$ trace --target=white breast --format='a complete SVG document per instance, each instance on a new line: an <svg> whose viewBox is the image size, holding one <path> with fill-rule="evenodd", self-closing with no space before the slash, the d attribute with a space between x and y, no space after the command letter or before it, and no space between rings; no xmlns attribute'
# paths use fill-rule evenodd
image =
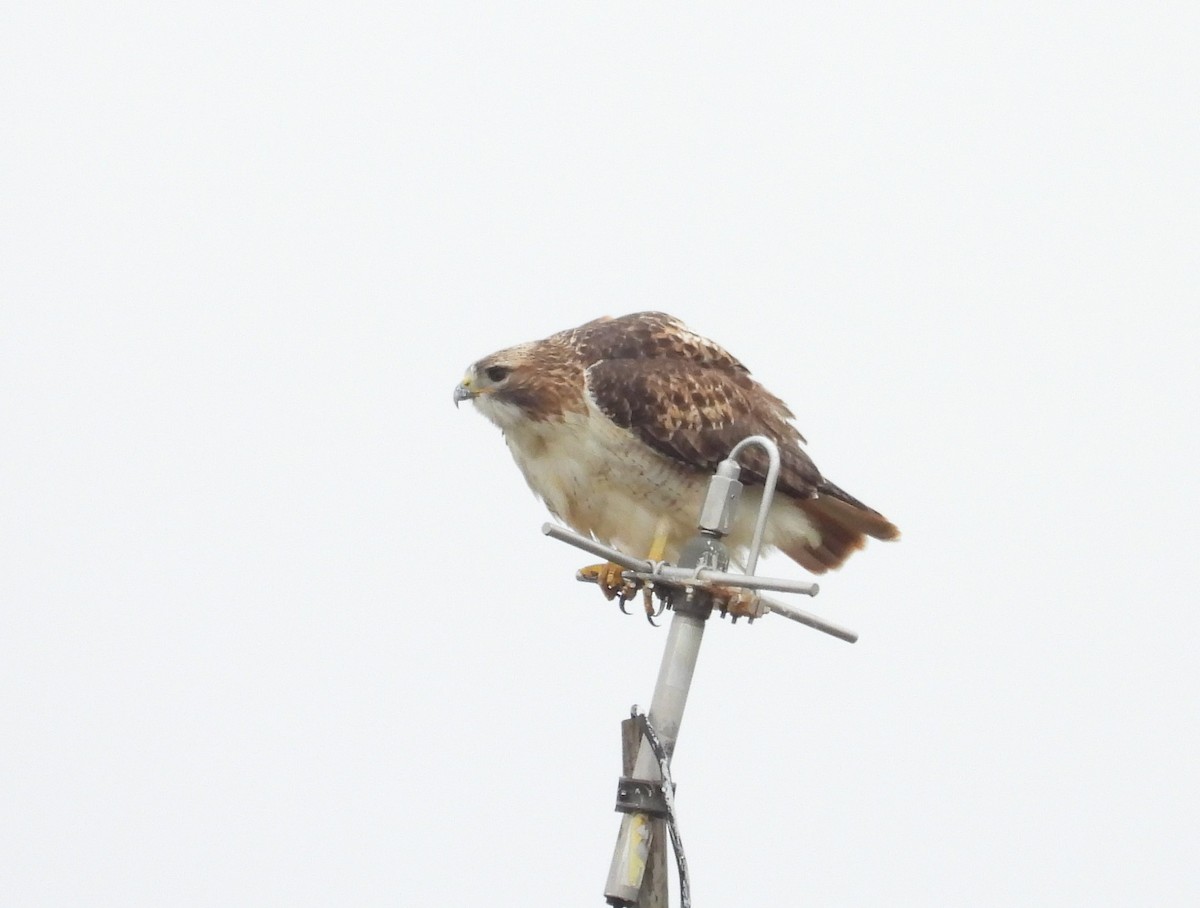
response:
<svg viewBox="0 0 1200 908"><path fill-rule="evenodd" d="M484 398L477 401L480 410L502 428L508 445L529 486L544 501L553 514L575 530L637 556L646 555L660 526L668 532L668 545L663 557L675 561L683 544L694 535L709 477L674 463L610 421L588 401L587 413L570 413L561 420L531 421L516 409ZM782 502L773 507L767 537L805 535L812 531L800 510ZM760 497L756 490L747 490L729 541L735 551L748 546Z"/></svg>

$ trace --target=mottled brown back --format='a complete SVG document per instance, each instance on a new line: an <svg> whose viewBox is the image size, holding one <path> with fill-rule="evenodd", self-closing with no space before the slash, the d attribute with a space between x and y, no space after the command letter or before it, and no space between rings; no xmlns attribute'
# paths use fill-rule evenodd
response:
<svg viewBox="0 0 1200 908"><path fill-rule="evenodd" d="M895 538L899 532L886 519L823 477L802 446L804 439L790 421L792 413L782 401L753 379L745 366L717 344L690 331L680 321L663 313L649 312L593 321L558 336L575 348L585 364L589 392L599 409L609 418L667 457L698 471L711 473L739 441L750 435L764 435L777 443L782 461L778 490L798 502L822 524L837 524L846 538L836 554L861 545L861 532L880 538ZM759 448L749 448L741 458L743 482L763 484L769 460ZM825 529L831 543L839 534ZM823 561L835 561L835 552Z"/></svg>

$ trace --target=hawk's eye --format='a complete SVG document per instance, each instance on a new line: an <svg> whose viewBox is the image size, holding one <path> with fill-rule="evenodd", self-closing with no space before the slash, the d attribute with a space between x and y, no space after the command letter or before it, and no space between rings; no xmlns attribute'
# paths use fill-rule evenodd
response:
<svg viewBox="0 0 1200 908"><path fill-rule="evenodd" d="M486 369L485 373L487 377L491 382L498 383L504 380L511 372L511 368L500 365L494 365Z"/></svg>

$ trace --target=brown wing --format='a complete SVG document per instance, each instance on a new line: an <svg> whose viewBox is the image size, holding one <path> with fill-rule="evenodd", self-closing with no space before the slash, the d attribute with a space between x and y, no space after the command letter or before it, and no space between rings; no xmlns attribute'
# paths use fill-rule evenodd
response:
<svg viewBox="0 0 1200 908"><path fill-rule="evenodd" d="M561 336L574 348L586 370L587 389L599 409L616 424L633 432L642 441L679 464L710 474L736 444L749 435L763 435L777 442L782 465L777 489L804 510L820 533L821 541L816 547L808 539L780 540L783 551L815 574L839 565L864 543L864 534L881 539L897 539L900 531L885 518L824 478L802 447L804 439L791 423L792 414L786 405L754 380L745 366L715 343L691 332L680 321L663 313L650 312L590 322ZM769 458L755 446L739 459L743 482L763 484Z"/></svg>
<svg viewBox="0 0 1200 908"><path fill-rule="evenodd" d="M615 318L604 317L563 333L562 339L571 345L586 367L607 360L638 360L667 359L677 361L680 366L706 366L731 374L749 375L747 368L718 344L691 331L679 319L662 312L639 312ZM774 398L774 402L789 419L792 415L782 401Z"/></svg>
<svg viewBox="0 0 1200 908"><path fill-rule="evenodd" d="M778 443L782 459L778 489L797 499L813 498L824 483L818 470L801 446L802 438L788 420L791 414L784 405L752 379L743 366L701 364L668 356L644 358L601 359L587 370L587 385L594 402L606 416L661 453L697 471L710 472L728 455L733 446L749 435L764 435ZM743 481L762 484L767 471L767 458L758 448L750 448L741 460Z"/></svg>

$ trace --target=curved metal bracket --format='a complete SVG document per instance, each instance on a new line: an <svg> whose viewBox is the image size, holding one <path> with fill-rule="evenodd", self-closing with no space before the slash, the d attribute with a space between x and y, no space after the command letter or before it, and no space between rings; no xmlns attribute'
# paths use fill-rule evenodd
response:
<svg viewBox="0 0 1200 908"><path fill-rule="evenodd" d="M769 464L763 487L762 497L756 521L754 533L744 572L748 575L754 574L761 550L766 524L781 468L781 460L778 445L768 437L760 435L747 437L734 446L726 460L740 469L736 459L749 446L758 446L768 454Z"/></svg>

